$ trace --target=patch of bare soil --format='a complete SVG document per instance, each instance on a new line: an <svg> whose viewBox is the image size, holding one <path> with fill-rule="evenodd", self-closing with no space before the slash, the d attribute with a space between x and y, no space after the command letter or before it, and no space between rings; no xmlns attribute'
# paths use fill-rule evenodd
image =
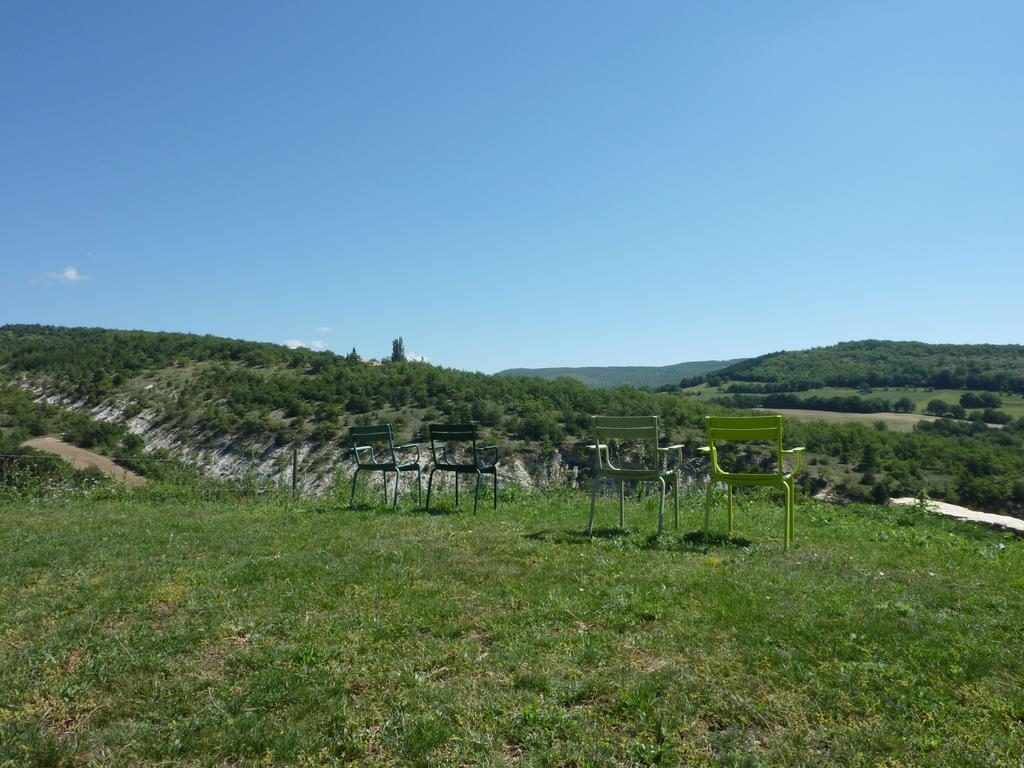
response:
<svg viewBox="0 0 1024 768"><path fill-rule="evenodd" d="M93 452L70 444L56 438L48 437L37 437L23 442L22 446L50 453L59 456L74 468L83 469L90 467L95 467L108 476L124 482L131 487L145 484L145 478L116 464L108 458Z"/></svg>

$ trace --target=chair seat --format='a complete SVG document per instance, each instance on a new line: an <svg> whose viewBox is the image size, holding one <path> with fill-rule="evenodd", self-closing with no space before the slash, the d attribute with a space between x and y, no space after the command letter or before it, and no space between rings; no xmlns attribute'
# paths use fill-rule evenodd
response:
<svg viewBox="0 0 1024 768"><path fill-rule="evenodd" d="M763 474L750 474L734 473L712 472L712 480L716 482L723 482L731 484L741 484L749 486L764 486L779 485L780 483L787 482L792 478L792 473L782 474L784 475L774 474L767 475Z"/></svg>
<svg viewBox="0 0 1024 768"><path fill-rule="evenodd" d="M390 462L384 463L362 463L357 465L358 470L379 471L393 471L397 470L402 471L421 469L419 462L413 462L398 464Z"/></svg>
<svg viewBox="0 0 1024 768"><path fill-rule="evenodd" d="M496 465L492 464L482 464L478 465L470 464L460 464L439 462L434 465L439 470L444 470L468 473L469 472L478 472L491 473L496 472Z"/></svg>
<svg viewBox="0 0 1024 768"><path fill-rule="evenodd" d="M619 477L629 479L670 479L675 477L675 472L672 470L660 470L638 469L620 468L622 469L602 468L601 474L614 477Z"/></svg>

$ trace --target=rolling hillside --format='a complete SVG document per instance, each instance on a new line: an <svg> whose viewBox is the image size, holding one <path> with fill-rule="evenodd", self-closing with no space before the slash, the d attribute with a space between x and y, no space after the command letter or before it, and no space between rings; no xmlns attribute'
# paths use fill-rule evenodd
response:
<svg viewBox="0 0 1024 768"><path fill-rule="evenodd" d="M25 325L0 327L0 446L8 453L32 436L61 435L69 442L117 457L167 455L215 477L278 476L297 450L304 490L329 489L350 470L348 428L355 424L392 423L401 442L425 442L427 423L476 420L485 438L503 445L502 479L526 486L585 480L589 467L590 415L659 414L665 439L686 443L688 473L700 483L704 414L749 411L763 395L727 393L705 384L697 396L632 388L589 388L579 381L468 373L419 362L364 362L357 357L198 335ZM841 499L878 500L927 492L936 498L994 512L1024 514L1024 420L1015 415L998 430L977 422L940 418L918 424L911 432L896 432L874 418L868 425L787 420L787 444L807 446L807 465L799 480L805 493L825 491ZM986 347L979 375L1006 363L1007 351L995 356ZM758 454L736 454L737 471L758 466ZM939 370L939 361L921 360L922 368ZM130 468L149 473L152 467L128 464ZM970 356L958 355L969 366Z"/></svg>
<svg viewBox="0 0 1024 768"><path fill-rule="evenodd" d="M743 360L729 360L727 361L702 361L686 362L664 366L613 366L542 368L519 368L500 371L497 375L512 376L521 376L551 380L562 378L576 379L589 387L601 388L628 385L640 388L649 388L654 389L666 386L675 386L681 379L700 376L737 364Z"/></svg>
<svg viewBox="0 0 1024 768"><path fill-rule="evenodd" d="M738 391L759 392L786 392L829 387L926 387L1024 393L1024 345L961 345L895 341L863 340L804 350L776 352L740 362L713 372L690 377L682 386L710 383L716 385L727 382L749 383L757 386Z"/></svg>

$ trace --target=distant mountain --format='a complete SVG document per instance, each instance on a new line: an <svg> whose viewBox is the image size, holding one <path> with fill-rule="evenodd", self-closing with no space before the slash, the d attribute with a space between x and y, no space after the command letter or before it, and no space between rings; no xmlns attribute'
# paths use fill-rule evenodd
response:
<svg viewBox="0 0 1024 768"><path fill-rule="evenodd" d="M621 366L542 368L519 368L500 371L497 375L520 376L550 380L561 378L572 378L594 388L609 388L628 384L637 387L657 388L668 385L675 386L684 378L701 376L742 362L743 358L723 361L702 361L686 362L665 366Z"/></svg>
<svg viewBox="0 0 1024 768"><path fill-rule="evenodd" d="M777 352L749 359L730 366L692 376L687 385L707 382L715 385L735 381L735 391L796 391L826 387L861 387L904 386L1024 392L1024 345L960 344L930 344L919 342L861 340L798 351Z"/></svg>

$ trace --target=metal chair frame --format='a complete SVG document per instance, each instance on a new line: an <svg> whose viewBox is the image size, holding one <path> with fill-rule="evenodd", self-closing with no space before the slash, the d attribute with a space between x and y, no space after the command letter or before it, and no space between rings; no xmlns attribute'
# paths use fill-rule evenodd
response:
<svg viewBox="0 0 1024 768"><path fill-rule="evenodd" d="M789 548L793 540L794 530L795 493L794 476L801 469L804 447L783 450L783 417L779 415L763 416L705 416L706 433L709 445L698 449L710 456L710 475L705 498L705 515L704 538L707 544L709 534L711 494L716 483L725 483L727 495L728 535L733 533L732 491L734 486L759 487L778 487L785 491L785 549ZM770 473L737 473L726 471L719 464L718 445L722 442L736 443L765 442L774 444L777 471ZM783 461L784 455L796 455L796 466L791 472L786 473Z"/></svg>
<svg viewBox="0 0 1024 768"><path fill-rule="evenodd" d="M497 464L499 457L499 449L497 444L481 446L477 445L477 425L473 423L462 423L458 424L428 424L428 435L430 442L433 464L429 475L426 508L429 512L434 473L438 471L455 473L455 505L459 506L459 474L472 474L476 476L473 510L475 515L477 509L482 476L489 473L493 479L493 506L497 510ZM457 457L453 451L460 444L466 446L467 456ZM491 455L487 459L480 456L485 452Z"/></svg>
<svg viewBox="0 0 1024 768"><path fill-rule="evenodd" d="M660 496L658 526L658 535L664 533L664 509L667 483L671 481L673 492L675 529L679 527L678 474L676 470L662 469L663 455L676 451L681 466L683 444L660 447L659 420L657 416L630 417L592 416L595 441L591 448L595 453L588 535L592 535L596 508L596 500L598 484L601 477L617 478L619 482L619 528L624 528L625 482L657 482L660 486ZM621 467L614 464L610 451L611 440L647 444L647 465L638 467Z"/></svg>
<svg viewBox="0 0 1024 768"><path fill-rule="evenodd" d="M350 435L356 467L352 480L352 485L349 507L353 507L358 475L361 470L382 472L384 501L388 502L388 473L393 471L396 475L393 509L397 509L401 472L415 470L417 474L417 504L422 503L422 469L420 465L420 448L418 444L395 445L393 430L390 424L366 426L354 426L350 428ZM415 449L415 460L402 462L398 457L398 452ZM375 454L374 444L383 450L386 455L379 457Z"/></svg>

